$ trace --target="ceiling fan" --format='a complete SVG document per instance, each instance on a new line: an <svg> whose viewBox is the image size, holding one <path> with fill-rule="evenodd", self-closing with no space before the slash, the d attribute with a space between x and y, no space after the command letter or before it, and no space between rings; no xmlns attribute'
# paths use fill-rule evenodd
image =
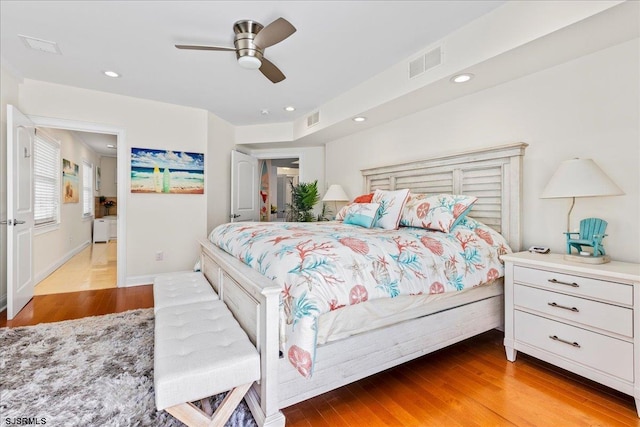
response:
<svg viewBox="0 0 640 427"><path fill-rule="evenodd" d="M278 83L286 78L280 69L263 56L266 48L276 44L284 40L293 34L297 29L285 19L281 17L269 24L265 27L261 24L252 20L242 20L235 23L233 29L235 33L234 44L235 48L225 47L194 45L174 45L178 49L224 51L235 51L239 65L244 68L249 69L259 69L265 77L274 83Z"/></svg>

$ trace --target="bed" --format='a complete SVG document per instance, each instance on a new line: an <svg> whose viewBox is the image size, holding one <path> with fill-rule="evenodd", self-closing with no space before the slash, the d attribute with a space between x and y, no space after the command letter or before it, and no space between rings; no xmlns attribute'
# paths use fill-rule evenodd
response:
<svg viewBox="0 0 640 427"><path fill-rule="evenodd" d="M318 330L320 338L314 352L313 375L303 375L281 354L281 286L247 265L246 261L228 253L204 239L201 243L201 267L206 277L229 307L261 354L261 379L247 395L247 402L259 425L284 425L284 417L280 409L360 379L502 325L503 300L500 279L490 286L483 286L455 297L439 299L428 312L420 311L425 304L413 304L405 297L405 317L396 323L381 323L374 328L356 333L340 331L326 332L321 329L332 329L342 321L334 319ZM426 160L363 170L363 192L407 188L413 193L428 193L471 194L479 198L468 215L499 232L514 251L520 250L520 214L522 159L527 144L517 143L504 146L440 156ZM329 335L335 333L333 338L321 338L325 332ZM368 307L374 300L358 306ZM316 227L331 227L321 224Z"/></svg>

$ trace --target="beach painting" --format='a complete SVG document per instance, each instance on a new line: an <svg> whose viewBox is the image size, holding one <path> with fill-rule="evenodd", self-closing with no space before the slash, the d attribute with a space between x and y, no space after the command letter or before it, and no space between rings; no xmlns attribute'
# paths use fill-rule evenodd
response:
<svg viewBox="0 0 640 427"><path fill-rule="evenodd" d="M79 203L79 166L67 159L63 159L63 166L62 170L63 174L63 203Z"/></svg>
<svg viewBox="0 0 640 427"><path fill-rule="evenodd" d="M187 152L138 148L131 148L131 193L162 193L185 194L204 194L204 154Z"/></svg>

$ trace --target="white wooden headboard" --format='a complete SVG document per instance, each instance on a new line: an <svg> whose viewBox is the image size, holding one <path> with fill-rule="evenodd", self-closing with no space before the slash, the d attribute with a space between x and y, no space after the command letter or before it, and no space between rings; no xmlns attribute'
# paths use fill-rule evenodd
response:
<svg viewBox="0 0 640 427"><path fill-rule="evenodd" d="M469 215L495 229L505 237L514 251L521 250L521 232L522 168L524 152L528 144L524 143L516 143L507 145L438 156L425 160L372 168L362 170L365 192L371 192L377 189L391 190L408 188L414 193L441 194L439 193L474 195L478 198Z"/></svg>

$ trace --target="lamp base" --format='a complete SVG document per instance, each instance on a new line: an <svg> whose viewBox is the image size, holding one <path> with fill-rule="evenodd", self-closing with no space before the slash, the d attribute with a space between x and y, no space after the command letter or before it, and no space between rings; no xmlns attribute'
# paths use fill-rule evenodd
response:
<svg viewBox="0 0 640 427"><path fill-rule="evenodd" d="M589 255L588 256L582 255L575 255L565 254L564 257L565 260L575 262L590 264L602 264L607 263L611 261L610 257L608 255L598 256L597 257Z"/></svg>

